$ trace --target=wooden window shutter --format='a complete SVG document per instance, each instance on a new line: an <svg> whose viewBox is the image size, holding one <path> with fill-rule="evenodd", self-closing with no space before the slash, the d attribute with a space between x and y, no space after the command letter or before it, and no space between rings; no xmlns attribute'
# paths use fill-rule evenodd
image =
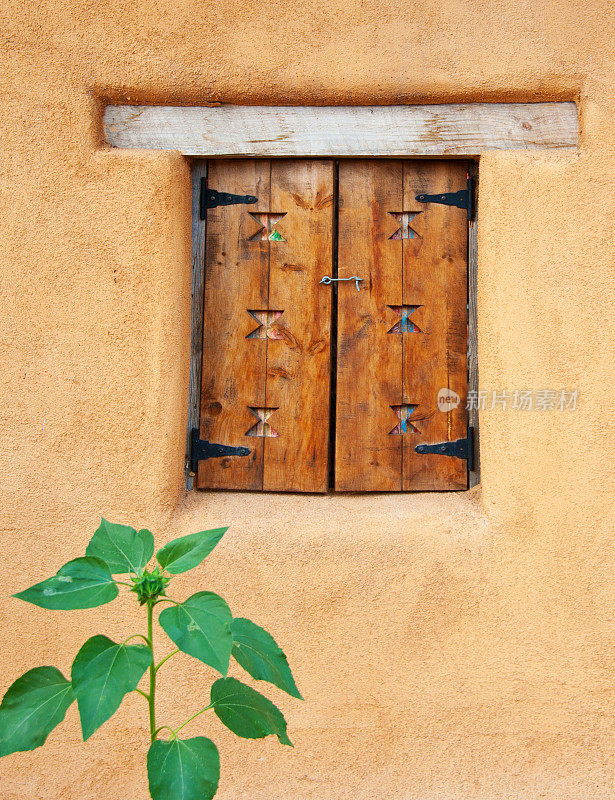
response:
<svg viewBox="0 0 615 800"><path fill-rule="evenodd" d="M346 160L339 163L339 254L338 275L342 277L356 274L363 278L359 292L346 287L338 293L337 392L335 486L337 490L375 490L380 491L461 489L467 486L467 461L455 457L416 453L416 445L453 441L467 436L467 212L447 205L416 202L415 195L457 191L466 185L466 165L458 162ZM441 400L457 407L439 410L438 394Z"/></svg>
<svg viewBox="0 0 615 800"><path fill-rule="evenodd" d="M467 438L467 278L468 228L466 211L453 205L416 201L416 195L458 192L466 186L466 165L460 161L340 160L336 182L334 160L243 160L210 161L209 188L223 192L257 197L257 203L222 205L207 211L200 437L210 443L249 449L249 455L224 455L199 461L197 487L202 488L322 492L329 488L329 441L334 436L334 487L341 491L393 491L466 489L468 461L438 452L417 452L416 446L453 442ZM331 339L336 336L335 359L331 357ZM322 283L322 276L332 276L334 283ZM332 250L337 230L337 254Z"/></svg>
<svg viewBox="0 0 615 800"><path fill-rule="evenodd" d="M210 488L321 492L327 490L330 389L331 292L318 282L331 268L332 258L334 191L334 165L333 161L297 160L231 160L209 162L208 185L214 190L259 198L254 205L236 204L210 209L207 214L204 301L203 362L201 406L201 437L211 442L250 448L250 456L211 458L199 462L197 487Z"/></svg>

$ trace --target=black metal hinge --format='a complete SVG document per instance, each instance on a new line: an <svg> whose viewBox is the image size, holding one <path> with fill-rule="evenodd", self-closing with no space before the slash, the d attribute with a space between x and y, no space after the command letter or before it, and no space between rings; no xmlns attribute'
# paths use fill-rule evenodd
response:
<svg viewBox="0 0 615 800"><path fill-rule="evenodd" d="M259 201L257 197L250 195L239 195L222 192L207 187L207 178L201 178L200 197L200 219L206 219L206 213L207 209L213 208L224 205L243 204L253 204Z"/></svg>
<svg viewBox="0 0 615 800"><path fill-rule="evenodd" d="M241 446L232 446L214 443L199 438L199 428L193 428L191 434L190 468L192 473L196 474L199 461L214 458L230 456L247 456L251 452L249 448Z"/></svg>
<svg viewBox="0 0 615 800"><path fill-rule="evenodd" d="M420 454L438 454L467 460L469 472L473 470L473 441L474 429L471 425L468 429L467 438L433 444L423 444L415 446L415 451Z"/></svg>
<svg viewBox="0 0 615 800"><path fill-rule="evenodd" d="M454 192L438 194L419 194L415 196L416 201L423 203L437 203L456 207L467 210L468 219L473 219L474 215L474 203L475 181L474 177L468 177L468 188Z"/></svg>

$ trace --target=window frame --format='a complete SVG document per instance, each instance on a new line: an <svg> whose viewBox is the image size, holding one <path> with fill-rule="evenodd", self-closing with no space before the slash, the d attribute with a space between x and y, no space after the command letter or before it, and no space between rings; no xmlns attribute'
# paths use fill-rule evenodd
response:
<svg viewBox="0 0 615 800"><path fill-rule="evenodd" d="M189 400L187 424L185 469L186 491L191 491L196 488L195 474L191 471L191 453L192 431L200 427L203 342L204 292L205 272L205 246L207 221L200 218L201 179L207 178L207 167L211 157L191 159L192 215L191 288L191 336ZM478 160L467 159L469 166L469 175L474 179L475 195L474 215L468 221L468 346L467 352L468 374L468 397L477 396L478 386L477 312L478 208ZM480 483L479 415L477 404L470 404L468 411L468 436L472 438L473 456L472 469L468 471L468 490Z"/></svg>

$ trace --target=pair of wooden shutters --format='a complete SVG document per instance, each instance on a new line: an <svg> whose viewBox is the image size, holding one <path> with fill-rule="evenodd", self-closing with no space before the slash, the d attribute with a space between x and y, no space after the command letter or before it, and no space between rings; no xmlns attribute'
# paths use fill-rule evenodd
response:
<svg viewBox="0 0 615 800"><path fill-rule="evenodd" d="M445 205L417 203L416 194L456 191L466 186L466 166L463 162L364 160L269 160L209 161L208 186L219 191L258 197L257 204L220 206L207 211L201 416L201 438L219 444L249 447L249 456L225 456L198 462L198 488L324 492L330 487L344 491L388 491L462 489L467 488L467 461L449 456L416 453L415 446L455 440L467 436L467 214L461 209ZM361 279L323 283L323 276Z"/></svg>

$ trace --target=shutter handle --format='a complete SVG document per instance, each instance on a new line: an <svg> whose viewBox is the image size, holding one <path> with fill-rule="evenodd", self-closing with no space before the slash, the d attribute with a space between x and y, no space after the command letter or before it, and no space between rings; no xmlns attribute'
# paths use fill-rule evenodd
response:
<svg viewBox="0 0 615 800"><path fill-rule="evenodd" d="M354 276L346 278L333 278L326 275L318 282L323 284L328 285L334 282L345 281L350 281L354 280L356 284L357 291L361 290L358 283L364 280L364 279Z"/></svg>

